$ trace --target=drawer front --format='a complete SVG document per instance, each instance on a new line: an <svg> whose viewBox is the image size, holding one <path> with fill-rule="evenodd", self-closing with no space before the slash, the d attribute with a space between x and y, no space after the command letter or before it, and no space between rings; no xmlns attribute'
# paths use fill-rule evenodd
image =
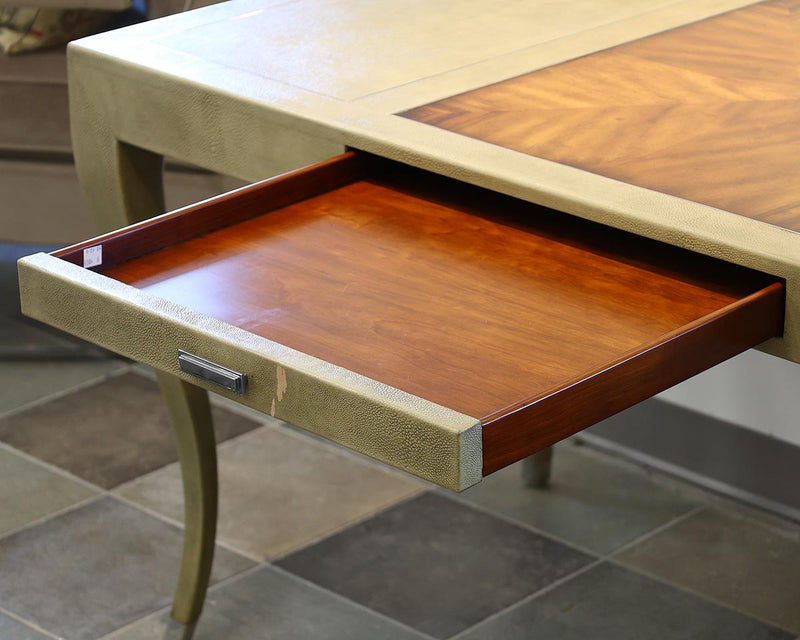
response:
<svg viewBox="0 0 800 640"><path fill-rule="evenodd" d="M19 269L23 308L25 314L132 359L177 376L399 468L446 487L459 491L481 480L481 443L480 424L477 420L286 347L103 276L42 253L20 260ZM178 359L179 348L248 375L248 387L242 396L180 370Z"/></svg>
<svg viewBox="0 0 800 640"><path fill-rule="evenodd" d="M48 255L38 254L19 263L23 308L27 314L144 363L169 372L451 489L463 490L484 476L782 332L784 284L772 277L627 234L365 154L350 154L222 196Z"/></svg>

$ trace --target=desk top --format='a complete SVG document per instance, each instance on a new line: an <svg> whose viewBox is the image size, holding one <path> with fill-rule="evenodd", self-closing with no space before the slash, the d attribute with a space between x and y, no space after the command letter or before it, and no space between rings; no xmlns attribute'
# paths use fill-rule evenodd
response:
<svg viewBox="0 0 800 640"><path fill-rule="evenodd" d="M765 345L770 352L800 362L800 237L797 220L798 175L791 151L798 142L798 77L793 35L797 30L798 3L790 0L755 3L739 0L588 0L571 3L569 12L557 13L550 2L514 2L398 0L391 7L355 2L237 0L79 41L70 49L70 83L75 117L97 120L101 111L112 134L120 140L252 181L294 161L293 151L315 145L324 157L345 144L632 232L777 275L787 280L786 335ZM520 94L537 102L535 146L519 147L516 131L500 141L480 128L508 115L487 97L507 85L491 86L527 74L534 84ZM447 125L436 111L437 127L415 121L446 106L468 111L467 127ZM715 67L727 60L722 41L750 47L750 53L720 74ZM586 75L592 82L581 83L582 98L565 91ZM699 54L703 44L711 45L716 57ZM576 98L584 109L563 109ZM725 161L721 166L707 162L711 156ZM91 114L79 105L92 103Z"/></svg>
<svg viewBox="0 0 800 640"><path fill-rule="evenodd" d="M412 119L508 148L728 211L800 232L800 1L774 0L760 3L419 107L402 115Z"/></svg>

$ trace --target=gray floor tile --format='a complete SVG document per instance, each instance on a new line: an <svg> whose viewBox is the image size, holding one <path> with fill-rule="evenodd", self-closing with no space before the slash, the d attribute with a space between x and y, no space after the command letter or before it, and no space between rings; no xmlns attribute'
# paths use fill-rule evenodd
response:
<svg viewBox="0 0 800 640"><path fill-rule="evenodd" d="M169 604L175 584L181 550L182 532L142 512L109 498L103 498L88 505L17 533L0 541L0 573L13 579L0 581L0 606L50 632L74 640L92 640ZM248 560L219 548L216 552L214 578L219 579L237 573L253 564Z"/></svg>
<svg viewBox="0 0 800 640"><path fill-rule="evenodd" d="M7 616L0 614L0 637L4 640L48 640L49 637Z"/></svg>
<svg viewBox="0 0 800 640"><path fill-rule="evenodd" d="M427 637L356 605L345 599L270 567L265 567L245 577L212 591L195 632L194 640L359 640L422 640ZM113 640L181 640L182 627L171 621L165 613L160 618L148 620L112 636Z"/></svg>
<svg viewBox="0 0 800 640"><path fill-rule="evenodd" d="M717 511L710 510L694 515L620 554L618 560L721 601L739 610L790 630L800 634L800 540L785 531L767 527L756 521Z"/></svg>
<svg viewBox="0 0 800 640"><path fill-rule="evenodd" d="M282 427L265 426L222 447L219 452L220 496L218 537L236 548L262 558L275 557L302 546L419 492L422 486L414 480L362 460ZM181 518L182 498L179 468L174 465L120 488L119 493L128 499L173 518Z"/></svg>
<svg viewBox="0 0 800 640"><path fill-rule="evenodd" d="M0 439L14 447L66 470L103 488L111 488L175 461L177 457L166 408L155 383L135 373L126 373L101 383L18 413L0 419ZM259 426L256 422L228 411L213 409L218 443Z"/></svg>
<svg viewBox="0 0 800 640"><path fill-rule="evenodd" d="M793 437L794 443L781 438L791 433L786 424L796 420L794 404L786 400L800 385L800 370L793 363L751 350L671 390L669 394L688 394L686 406L676 405L662 397L652 398L599 423L585 432L591 438L600 438L600 445L625 448L632 454L653 458L665 468L696 475L696 480L732 496L745 495L750 502L771 501L796 515L800 513L800 493L796 489L797 470L800 466L800 443ZM704 413L713 407L727 416L739 415L738 424ZM710 398L699 400L703 393L711 394ZM774 411L768 409L771 403L776 406Z"/></svg>
<svg viewBox="0 0 800 640"><path fill-rule="evenodd" d="M51 395L64 392L83 384L109 376L128 366L124 360L104 360L60 361L0 361L0 415L16 410ZM0 424L6 419L0 418Z"/></svg>
<svg viewBox="0 0 800 640"><path fill-rule="evenodd" d="M692 509L696 504L683 496L653 482L640 470L571 444L555 447L552 480L548 489L536 489L524 486L521 462L495 473L461 495L463 499L532 526L600 554L606 554Z"/></svg>
<svg viewBox="0 0 800 640"><path fill-rule="evenodd" d="M543 595L506 612L460 636L458 640L527 640L531 638L538 640L701 640L790 640L794 635L769 626L706 600L613 565L601 564Z"/></svg>
<svg viewBox="0 0 800 640"><path fill-rule="evenodd" d="M64 477L5 449L0 449L0 535L18 528L95 495L95 491L81 484Z"/></svg>
<svg viewBox="0 0 800 640"><path fill-rule="evenodd" d="M436 637L446 638L465 629L592 561L592 557L433 493L427 493L279 561L278 565L309 580Z"/></svg>

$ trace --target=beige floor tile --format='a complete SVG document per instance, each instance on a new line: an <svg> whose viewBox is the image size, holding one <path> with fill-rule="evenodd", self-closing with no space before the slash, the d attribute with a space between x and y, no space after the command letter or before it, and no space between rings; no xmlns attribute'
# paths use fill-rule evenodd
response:
<svg viewBox="0 0 800 640"><path fill-rule="evenodd" d="M551 483L546 489L536 489L525 485L522 463L512 465L493 474L462 494L463 499L541 530L600 554L606 554L628 543L694 508L696 504L680 492L658 484L640 469L583 447L562 443L555 447Z"/></svg>
<svg viewBox="0 0 800 640"><path fill-rule="evenodd" d="M176 461L177 454L167 408L155 383L133 372L129 372L31 408L0 419L0 440L34 457L52 464L105 489L113 488ZM258 427L258 422L214 407L212 411L217 442L222 442Z"/></svg>
<svg viewBox="0 0 800 640"><path fill-rule="evenodd" d="M0 415L19 409L47 397L66 392L76 387L107 378L128 366L126 361L110 359L109 360L59 361L0 361Z"/></svg>
<svg viewBox="0 0 800 640"><path fill-rule="evenodd" d="M238 578L210 592L206 605L194 633L195 640L433 640L316 586L269 566L265 566L243 578ZM169 618L167 612L157 617L144 620L109 636L108 640L182 640L184 628Z"/></svg>
<svg viewBox="0 0 800 640"><path fill-rule="evenodd" d="M390 470L383 470L376 464L365 462L336 449L284 428L269 425L258 429L221 446L219 454L220 482L220 509L218 537L235 548L261 558L280 556L419 492L424 485ZM177 520L182 517L182 497L178 465L172 465L121 487L116 492L126 498Z"/></svg>
<svg viewBox="0 0 800 640"><path fill-rule="evenodd" d="M617 559L626 564L713 598L738 610L796 633L800 633L800 543L789 531L766 526L755 520L716 510L708 510L690 517L620 554Z"/></svg>
<svg viewBox="0 0 800 640"><path fill-rule="evenodd" d="M23 526L85 499L97 493L84 485L53 472L38 464L4 449L0 449L0 535Z"/></svg>
<svg viewBox="0 0 800 640"><path fill-rule="evenodd" d="M168 606L172 599L181 556L182 531L129 505L104 497L39 524L22 530L0 540L0 609L32 623L37 627L66 640L96 640L111 632ZM225 579L253 566L248 559L218 547L215 552L212 582Z"/></svg>

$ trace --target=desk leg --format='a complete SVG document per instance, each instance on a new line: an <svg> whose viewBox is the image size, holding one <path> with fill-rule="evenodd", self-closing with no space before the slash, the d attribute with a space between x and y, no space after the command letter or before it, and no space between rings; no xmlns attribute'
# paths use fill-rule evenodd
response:
<svg viewBox="0 0 800 640"><path fill-rule="evenodd" d="M549 483L551 472L553 451L551 446L546 448L524 459L522 471L525 484L532 487L539 488L546 488Z"/></svg>
<svg viewBox="0 0 800 640"><path fill-rule="evenodd" d="M158 372L158 381L171 415L179 457L183 481L185 512L185 530L181 566L171 616L176 620L190 626L189 633L200 615L209 583L214 551L218 498L216 448L208 396L207 392L170 374Z"/></svg>
<svg viewBox="0 0 800 640"><path fill-rule="evenodd" d="M190 637L203 606L213 558L217 510L217 470L214 434L207 392L166 373L157 372L159 384L170 411L181 466L185 500L185 525L183 554L172 614L176 620L187 625L185 638ZM74 151L80 182L99 230L107 231L163 213L165 209L163 189L163 156L118 141L105 129L99 113L92 113L92 102L84 100L78 83L71 92Z"/></svg>

